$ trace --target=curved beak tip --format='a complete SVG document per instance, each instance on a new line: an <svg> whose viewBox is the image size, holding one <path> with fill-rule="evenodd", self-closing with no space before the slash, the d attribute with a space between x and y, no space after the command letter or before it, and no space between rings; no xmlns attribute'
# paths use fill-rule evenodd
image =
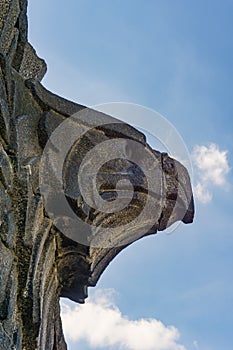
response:
<svg viewBox="0 0 233 350"><path fill-rule="evenodd" d="M188 224L193 222L195 210L194 208L194 204L193 197L190 202L189 207L185 214L185 215L182 220L183 223Z"/></svg>

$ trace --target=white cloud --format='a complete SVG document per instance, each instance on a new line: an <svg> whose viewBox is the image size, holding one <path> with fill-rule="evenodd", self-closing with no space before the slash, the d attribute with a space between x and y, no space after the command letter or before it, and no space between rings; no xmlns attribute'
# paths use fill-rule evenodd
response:
<svg viewBox="0 0 233 350"><path fill-rule="evenodd" d="M199 182L194 186L194 190L195 196L198 200L204 204L205 204L209 203L212 199L212 193L208 190L207 185L200 182Z"/></svg>
<svg viewBox="0 0 233 350"><path fill-rule="evenodd" d="M166 326L161 322L155 319L148 319L130 320L125 316L121 312L112 299L112 292L108 290L102 290L95 293L94 297L89 299L85 305L78 305L71 307L62 300L62 319L64 332L66 339L77 342L83 340L87 341L92 348L99 348L116 346L120 349L129 350L185 350L184 346L177 343L179 339L179 331L173 326Z"/></svg>
<svg viewBox="0 0 233 350"><path fill-rule="evenodd" d="M193 344L196 350L197 350L201 349L199 347L199 345L197 341L194 341Z"/></svg>
<svg viewBox="0 0 233 350"><path fill-rule="evenodd" d="M230 170L230 167L228 163L227 154L226 150L221 151L218 145L213 143L208 146L200 145L195 145L192 157L193 156L194 165L196 166L197 170L197 183L194 189L196 197L199 201L203 203L209 203L212 199L212 195L211 190L215 185L224 189L228 188L227 178L226 177Z"/></svg>

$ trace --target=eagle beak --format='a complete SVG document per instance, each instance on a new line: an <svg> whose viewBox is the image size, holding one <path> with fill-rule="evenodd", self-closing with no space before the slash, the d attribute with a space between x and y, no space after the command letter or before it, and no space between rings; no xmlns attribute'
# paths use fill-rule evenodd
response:
<svg viewBox="0 0 233 350"><path fill-rule="evenodd" d="M161 156L163 173L164 191L164 204L162 213L161 217L159 221L159 230L163 230L167 228L177 221L181 220L184 224L192 223L194 216L194 203L191 184L190 178L187 169L178 161L170 157L166 153L162 153Z"/></svg>
<svg viewBox="0 0 233 350"><path fill-rule="evenodd" d="M190 203L188 209L185 214L184 218L182 220L183 223L188 224L193 222L194 216L194 211L195 213L194 206L194 201L193 196L191 196Z"/></svg>

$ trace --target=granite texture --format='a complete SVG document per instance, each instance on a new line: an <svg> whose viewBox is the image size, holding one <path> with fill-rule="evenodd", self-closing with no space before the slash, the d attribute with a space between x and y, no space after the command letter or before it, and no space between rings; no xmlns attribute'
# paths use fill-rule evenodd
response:
<svg viewBox="0 0 233 350"><path fill-rule="evenodd" d="M96 229L91 232L83 231L82 226L77 227L78 235L89 235L87 245L58 229L53 219L45 209L44 202L39 183L39 173L43 151L54 130L72 114L83 111L86 119L82 126L91 122L92 118L101 118L100 114L83 106L63 99L46 90L40 82L46 71L46 65L43 59L39 58L27 39L27 0L0 0L0 205L0 349L51 350L67 349L63 334L60 316L59 297L66 297L83 304L90 286L95 286L102 273L114 257L125 247L143 236L163 230L174 222L180 220L186 223L192 222L194 213L192 192L188 173L182 165L165 154L151 149L143 134L126 124L114 124L110 121L108 125L94 128L84 137L72 146L64 165L64 184L66 198L73 212L91 226L94 221ZM141 212L149 193L141 189L147 186L145 177L138 167L126 161L114 160L104 167L98 181L103 182L101 195L109 200L114 200L116 182L122 178L124 167L131 170L127 175L135 187L135 194L127 209L106 215L99 211L95 211L85 203L77 186L77 168L87 151L99 143L115 137L139 142L147 152L152 152L157 162L154 180L158 186L159 197L154 200L154 223L143 222L144 227L136 227L129 232L121 229L123 223L129 222ZM117 228L117 236L110 237L111 245L106 244L106 236L100 233L99 227L112 228ZM172 211L178 196L185 212ZM56 199L52 190L48 195ZM82 125L77 122L74 126L78 128ZM145 234L147 224L149 228Z"/></svg>

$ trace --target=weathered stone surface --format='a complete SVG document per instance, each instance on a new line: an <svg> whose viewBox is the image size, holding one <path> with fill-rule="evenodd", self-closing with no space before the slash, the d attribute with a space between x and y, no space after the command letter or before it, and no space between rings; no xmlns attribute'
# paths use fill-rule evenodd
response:
<svg viewBox="0 0 233 350"><path fill-rule="evenodd" d="M102 114L59 97L46 90L39 81L46 72L46 65L27 41L27 0L0 0L0 349L33 349L52 350L66 349L60 317L59 298L63 296L80 303L84 303L89 286L95 286L102 273L113 258L129 244L147 234L152 234L167 227L177 220L181 220L186 223L192 222L194 211L191 187L188 173L182 165L165 154L152 150L146 142L145 136L129 125L116 123L109 117L109 124L91 129L74 143L65 157L62 178L64 185L63 194L60 190L59 179L54 175L53 188L44 195L40 186L39 179L43 153L49 140L54 163L48 164L47 173L56 175L56 154L59 154L59 144L50 139L53 132L74 113L82 111L83 120L76 120L71 123L71 128L84 129L103 118ZM105 164L97 178L100 195L105 201L111 202L117 197L116 186L119 180L128 179L134 187L133 197L127 208L110 213L96 210L84 201L77 179L77 174L85 156L91 149L107 140L116 138L121 141L122 151L125 155L125 159L115 159ZM127 160L127 152L132 153L134 150L130 141L137 141L147 154L153 154L155 161L152 181L157 187L156 193L147 192L147 178L137 165ZM128 230L121 228L123 224L128 225L141 211L149 197L152 202L150 220L143 216L142 224ZM58 205L64 195L73 213L88 225L77 225L74 231L70 229L71 215ZM84 163L87 187L93 182L92 165L97 159ZM52 208L55 202L57 212L56 219L50 213L50 207L45 207L46 195ZM64 144L70 135L64 134ZM150 167L141 155L145 167ZM173 210L178 199L179 203L177 210ZM93 196L90 185L88 196ZM127 198L127 189L123 188L124 194ZM59 222L65 230L60 230Z"/></svg>

